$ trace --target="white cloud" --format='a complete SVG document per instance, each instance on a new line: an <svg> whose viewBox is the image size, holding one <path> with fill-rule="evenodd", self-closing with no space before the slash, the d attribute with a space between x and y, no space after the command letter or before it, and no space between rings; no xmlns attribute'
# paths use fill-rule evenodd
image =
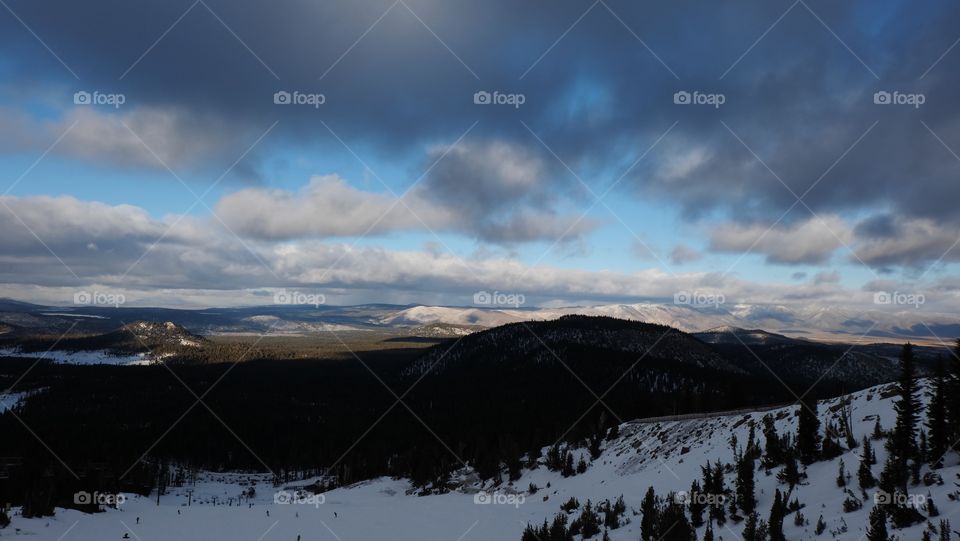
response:
<svg viewBox="0 0 960 541"><path fill-rule="evenodd" d="M762 224L745 225L729 223L713 228L710 237L711 249L719 252L736 253L748 252L765 255L768 262L788 264L821 263L828 261L836 250L853 242L852 227L834 214L821 217L814 217L793 225L777 225L772 227Z"/></svg>

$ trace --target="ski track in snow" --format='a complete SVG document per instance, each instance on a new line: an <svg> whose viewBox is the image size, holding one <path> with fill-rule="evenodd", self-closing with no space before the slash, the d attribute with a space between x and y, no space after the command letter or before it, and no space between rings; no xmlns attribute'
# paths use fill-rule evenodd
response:
<svg viewBox="0 0 960 541"><path fill-rule="evenodd" d="M649 485L662 497L671 491L689 490L691 481L701 479L700 466L709 461L732 461L728 440L735 433L741 446L747 441L749 418L757 422L756 437L762 448L761 418L773 414L779 434L796 430L796 406L759 412L689 420L652 422L636 421L621 425L621 437L605 444L604 451L585 473L564 479L542 467L525 471L520 481L496 488L469 481L455 492L421 497L407 493L410 484L405 480L381 478L326 492L321 505L273 503L276 491L306 485L309 480L274 489L268 475L204 473L195 487L172 487L157 506L155 498L130 497L120 508L93 515L59 508L55 517L35 519L13 516L13 523L1 536L12 536L16 531L37 541L121 539L126 532L136 541L213 541L224 540L301 541L434 540L464 541L479 540L519 541L524 525L551 519L570 496L595 502L624 495L631 523L609 532L612 541L638 540L640 517L633 514ZM784 520L786 539L864 539L873 491L859 511L844 513L841 506L846 495L835 483L839 459L843 459L848 473L853 476L848 487L859 495L855 473L859 463L859 448L830 461L813 464L807 468L809 478L790 495L806 506L801 510L809 524L797 527L792 512ZM851 394L854 432L858 439L871 433L877 416L885 430L894 426L893 399L880 397L889 384ZM947 500L960 467L956 456L950 455L940 471L944 485L911 487L911 494L931 494L942 515L932 520L949 519L960 527L960 503ZM525 492L531 482L541 488L519 505L474 504L476 491ZM760 517L766 519L777 486L776 469L768 473L758 467L755 479ZM225 505L231 497L236 499L251 479L256 481L255 505ZM725 527L715 528L716 539L738 541L744 524L728 520ZM829 411L840 402L840 398L820 402L819 411L822 425L839 414ZM924 524L902 531L890 530L904 541L920 539ZM878 458L873 473L877 477L887 454L881 441L871 442ZM828 529L817 538L814 525L822 514ZM734 488L734 473L726 475L726 487ZM187 508L187 488L193 488L193 504ZM832 536L843 520L848 532Z"/></svg>

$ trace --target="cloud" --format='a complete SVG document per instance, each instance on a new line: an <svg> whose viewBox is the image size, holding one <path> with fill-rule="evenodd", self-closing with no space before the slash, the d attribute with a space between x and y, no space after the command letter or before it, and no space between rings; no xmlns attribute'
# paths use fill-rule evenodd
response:
<svg viewBox="0 0 960 541"><path fill-rule="evenodd" d="M832 284L840 282L841 276L838 271L823 271L818 273L814 276L813 280L815 284Z"/></svg>
<svg viewBox="0 0 960 541"><path fill-rule="evenodd" d="M761 224L742 225L738 224L725 224L713 229L710 238L711 249L718 252L735 253L751 252L765 255L767 262L783 264L814 264L827 262L836 250L848 244L852 239L851 227L838 216L827 216L822 218L814 217L794 225L776 225L772 228Z"/></svg>
<svg viewBox="0 0 960 541"><path fill-rule="evenodd" d="M336 175L314 176L306 186L297 192L260 188L248 188L224 196L215 206L215 211L234 231L251 238L280 240L307 237L340 237L370 234L377 235L393 231L422 230L427 227L447 230L455 221L455 214L414 197L401 202L389 194L358 190Z"/></svg>
<svg viewBox="0 0 960 541"><path fill-rule="evenodd" d="M579 240L598 225L591 217L561 213L558 208L567 195L547 180L545 167L538 157L525 150L494 141L486 143L463 143L450 147L437 147L428 152L428 174L405 194L361 191L335 175L313 177L305 187L297 192L262 188L250 188L227 195L218 202L215 211L233 230L253 238L278 240L311 237L323 238L384 234L397 231L454 232L487 242L505 244L541 241L570 243Z"/></svg>
<svg viewBox="0 0 960 541"><path fill-rule="evenodd" d="M960 250L956 250L960 233L960 225L936 222L926 219L895 219L882 216L882 222L871 219L861 222L855 230L862 236L856 250L857 257L870 265L880 267L892 265L901 265L907 267L920 268L938 261L960 261ZM883 223L882 227L878 227L878 223Z"/></svg>
<svg viewBox="0 0 960 541"><path fill-rule="evenodd" d="M253 139L245 140L241 134L233 133L216 118L176 108L134 107L105 112L91 106L80 106L64 110L62 117L54 119L37 119L9 107L0 109L0 152L45 152L49 148L53 155L74 159L95 165L158 170L193 168L217 164L223 167L222 172L253 143ZM250 172L242 165L241 170L249 176Z"/></svg>
<svg viewBox="0 0 960 541"><path fill-rule="evenodd" d="M671 250L670 257L671 263L680 265L701 260L703 256L701 253L685 245L677 245Z"/></svg>

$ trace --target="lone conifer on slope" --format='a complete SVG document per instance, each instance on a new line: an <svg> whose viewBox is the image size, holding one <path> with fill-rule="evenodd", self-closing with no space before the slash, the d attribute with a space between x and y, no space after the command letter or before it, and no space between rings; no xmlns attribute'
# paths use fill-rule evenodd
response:
<svg viewBox="0 0 960 541"><path fill-rule="evenodd" d="M641 504L641 511L642 515L640 527L641 531L641 541L650 541L656 538L656 529L659 521L656 495L653 486L649 487Z"/></svg>
<svg viewBox="0 0 960 541"><path fill-rule="evenodd" d="M864 436L862 447L860 462L857 473L858 483L860 487L864 492L868 489L876 486L876 480L872 472L871 466L875 463L875 459L870 441Z"/></svg>
<svg viewBox="0 0 960 541"><path fill-rule="evenodd" d="M736 466L737 477L736 478L736 492L737 502L741 510L748 515L754 511L756 507L755 487L754 476L755 464L754 459L745 453L740 456Z"/></svg>
<svg viewBox="0 0 960 541"><path fill-rule="evenodd" d="M819 430L820 424L817 412L817 401L811 397L809 393L800 398L798 424L796 445L800 461L807 465L811 464L818 459L820 450L820 437Z"/></svg>
<svg viewBox="0 0 960 541"><path fill-rule="evenodd" d="M783 522L786 512L786 502L779 489L776 488L774 500L771 507L768 523L769 533L769 537L771 541L785 541L783 530Z"/></svg>
<svg viewBox="0 0 960 541"><path fill-rule="evenodd" d="M943 361L939 359L936 365L933 386L928 407L926 426L929 432L928 445L929 461L931 468L937 469L942 466L942 460L950 441L947 413L948 388L947 378Z"/></svg>
<svg viewBox="0 0 960 541"><path fill-rule="evenodd" d="M866 536L868 541L889 541L889 536L886 524L886 513L882 506L874 506L869 515L869 524Z"/></svg>
<svg viewBox="0 0 960 541"><path fill-rule="evenodd" d="M889 460L885 473L891 476L885 480L885 484L892 484L887 489L898 488L905 492L909 476L908 461L917 457L916 439L919 420L920 402L918 397L915 376L915 369L912 345L907 343L903 348L900 357L900 366L901 372L897 386L898 399L894 406L896 417L896 423L892 434L887 443L887 447L890 453Z"/></svg>

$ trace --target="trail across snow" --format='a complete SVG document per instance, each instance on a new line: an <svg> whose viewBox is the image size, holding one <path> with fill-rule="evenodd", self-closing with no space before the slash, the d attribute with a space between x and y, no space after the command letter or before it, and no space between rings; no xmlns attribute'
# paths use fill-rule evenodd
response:
<svg viewBox="0 0 960 541"><path fill-rule="evenodd" d="M761 412L669 422L634 422L621 425L621 437L605 444L603 453L584 474L565 478L542 467L524 472L520 481L495 487L466 481L456 492L422 497L406 493L410 487L406 480L382 478L336 489L306 503L280 504L273 499L278 491L292 492L296 486L272 487L268 475L204 474L195 487L173 487L156 505L156 499L130 496L119 509L91 515L58 508L55 518L27 519L15 515L11 527L0 532L0 536L27 535L37 541L103 540L122 539L125 533L137 541L181 540L186 541L297 541L359 541L486 540L519 541L524 525L551 519L567 499L574 496L581 502L625 497L631 523L608 533L614 541L638 540L640 517L634 515L648 486L654 486L658 494L689 489L691 481L700 478L700 466L709 461L731 462L730 435L736 434L742 446L747 440L749 419L757 422L757 437L762 447L761 418L768 414L774 416L779 433L796 430L795 406ZM791 494L806 506L801 510L809 524L795 526L792 512L785 518L784 529L787 539L862 539L873 500L871 490L861 510L845 514L841 506L846 494L835 483L840 458L852 476L850 487L859 495L855 474L859 461L858 448L832 461L817 463L807 469L808 479ZM871 433L877 416L886 430L893 426L893 398L882 398L886 385L852 394L854 431L858 439ZM947 518L960 527L960 503L949 501L947 494L956 490L957 456L950 456L939 473L945 482L941 485L912 487L911 494L931 495L942 514L931 522ZM776 471L758 470L755 478L759 512L766 519L777 486ZM715 529L716 538L737 541L744 526L728 521L725 527ZM820 402L819 410L822 423L835 416L839 399ZM500 503L475 504L480 490L500 494ZM923 524L904 531L891 531L906 541L920 538ZM248 503L237 504L237 498L253 480L257 495ZM878 461L873 472L877 477L886 455L881 441L872 442ZM814 525L821 514L828 527L820 537L814 535ZM526 494L531 482L540 488L534 495ZM734 487L733 473L726 475L727 488ZM187 489L193 489L192 505L187 507ZM845 524L846 532L830 536ZM507 497L515 491L524 495Z"/></svg>

